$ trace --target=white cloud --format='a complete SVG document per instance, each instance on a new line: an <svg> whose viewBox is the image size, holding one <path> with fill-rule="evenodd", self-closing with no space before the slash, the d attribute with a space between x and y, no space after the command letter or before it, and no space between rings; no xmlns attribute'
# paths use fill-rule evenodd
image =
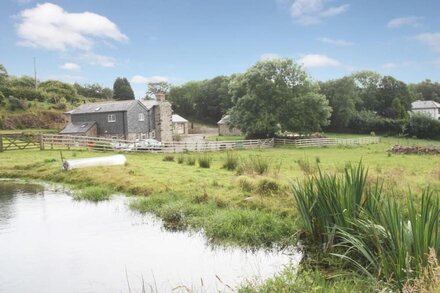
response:
<svg viewBox="0 0 440 293"><path fill-rule="evenodd" d="M21 11L18 17L17 32L21 40L20 44L27 46L39 47L51 50L64 51L69 48L84 50L90 50L93 46L96 39L110 39L116 41L123 41L128 40L127 36L122 33L115 24L105 17L91 12L75 13L69 13L59 6L51 3L39 4L35 7Z"/></svg>
<svg viewBox="0 0 440 293"><path fill-rule="evenodd" d="M279 59L283 58L279 55L274 53L265 53L261 55L260 58L261 61L272 60Z"/></svg>
<svg viewBox="0 0 440 293"><path fill-rule="evenodd" d="M419 41L432 48L433 50L438 51L440 52L440 33L424 33L417 35L415 38Z"/></svg>
<svg viewBox="0 0 440 293"><path fill-rule="evenodd" d="M115 66L115 62L114 58L108 56L104 56L99 54L94 53L90 51L91 52L86 52L82 54L80 54L78 58L82 59L88 62L93 65L96 65L104 67L113 67Z"/></svg>
<svg viewBox="0 0 440 293"><path fill-rule="evenodd" d="M315 54L308 54L303 56L299 59L299 63L303 65L304 67L308 68L329 67L338 67L342 64L340 62L325 55Z"/></svg>
<svg viewBox="0 0 440 293"><path fill-rule="evenodd" d="M169 78L162 76L153 76L147 77L140 75L136 75L131 78L130 82L134 84L143 84L159 82L169 82Z"/></svg>
<svg viewBox="0 0 440 293"><path fill-rule="evenodd" d="M323 37L322 38L318 38L319 41L324 43L333 45L338 46L350 46L354 45L354 43L350 41L339 39L335 39Z"/></svg>
<svg viewBox="0 0 440 293"><path fill-rule="evenodd" d="M421 25L422 17L412 16L406 16L408 17L403 17L395 18L389 21L387 25L387 27L391 29L398 28L405 26L420 27Z"/></svg>
<svg viewBox="0 0 440 293"><path fill-rule="evenodd" d="M341 14L346 12L349 8L349 4L343 4L338 6L334 6L328 7L327 3L331 1L327 0L294 0L291 7L291 14L294 19L300 24L305 25L310 25L317 24L321 22L323 18L333 17Z"/></svg>
<svg viewBox="0 0 440 293"><path fill-rule="evenodd" d="M66 63L60 66L61 69L73 71L79 71L81 69L80 65L76 64L77 63L73 63L67 62L69 63Z"/></svg>
<svg viewBox="0 0 440 293"><path fill-rule="evenodd" d="M395 69L405 68L409 67L413 67L417 65L415 62L409 61L404 61L402 62L391 62L383 64L380 66L384 69L390 70Z"/></svg>

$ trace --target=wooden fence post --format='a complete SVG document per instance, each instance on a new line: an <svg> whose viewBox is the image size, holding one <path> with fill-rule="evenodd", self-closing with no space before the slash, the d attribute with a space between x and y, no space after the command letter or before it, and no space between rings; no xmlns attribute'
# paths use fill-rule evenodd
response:
<svg viewBox="0 0 440 293"><path fill-rule="evenodd" d="M0 134L0 152L3 152L3 135Z"/></svg>
<svg viewBox="0 0 440 293"><path fill-rule="evenodd" d="M45 135L41 134L39 140L40 146L40 150L44 150L44 136Z"/></svg>

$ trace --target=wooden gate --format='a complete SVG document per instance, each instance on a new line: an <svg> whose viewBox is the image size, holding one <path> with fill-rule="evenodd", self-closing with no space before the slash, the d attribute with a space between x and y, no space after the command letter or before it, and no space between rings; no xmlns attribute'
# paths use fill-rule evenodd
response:
<svg viewBox="0 0 440 293"><path fill-rule="evenodd" d="M40 139L40 135L32 134L27 134L20 133L16 134L0 134L0 152L11 150L37 149L41 149Z"/></svg>

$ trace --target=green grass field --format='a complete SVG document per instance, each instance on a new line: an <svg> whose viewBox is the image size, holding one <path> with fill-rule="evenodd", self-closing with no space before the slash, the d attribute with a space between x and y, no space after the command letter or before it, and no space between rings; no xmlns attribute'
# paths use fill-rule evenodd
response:
<svg viewBox="0 0 440 293"><path fill-rule="evenodd" d="M166 161L163 154L133 153L125 153L128 163L121 167L101 167L68 171L61 171L60 152L56 150L36 151L9 151L0 153L0 177L25 178L72 184L75 188L86 189L90 186L96 186L133 196L131 207L136 210L153 213L163 220L166 228L177 230L185 229L194 230L202 230L212 243L239 245L249 247L274 246L295 243L291 236L297 231L297 214L293 197L290 192L290 184L303 180L320 169L331 174L341 174L347 166L357 164L361 161L368 170L368 182L374 182L379 178L383 179L386 193L398 199L406 199L411 191L416 197L420 195L423 189L429 187L436 192L440 192L440 156L420 155L397 155L386 152L395 144L440 145L440 142L398 138L383 138L380 144L360 146L298 149L294 148L282 148L234 151L232 155L242 165L246 162L258 161L266 167L260 174L250 172L248 166L242 166L240 173L223 168L228 152L209 153L210 161L210 168L200 168L196 159L203 154L176 154L174 161ZM76 150L62 152L64 159L80 158L109 155L110 153ZM195 165L186 163L195 159ZM351 283L351 279L339 284Z"/></svg>

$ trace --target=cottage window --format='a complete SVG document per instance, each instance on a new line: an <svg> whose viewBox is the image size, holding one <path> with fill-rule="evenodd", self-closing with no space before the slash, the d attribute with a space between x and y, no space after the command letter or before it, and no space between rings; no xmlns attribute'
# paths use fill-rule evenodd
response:
<svg viewBox="0 0 440 293"><path fill-rule="evenodd" d="M144 113L139 113L138 118L139 121L145 121L145 117Z"/></svg>
<svg viewBox="0 0 440 293"><path fill-rule="evenodd" d="M108 122L116 122L116 115L114 114L108 114Z"/></svg>

